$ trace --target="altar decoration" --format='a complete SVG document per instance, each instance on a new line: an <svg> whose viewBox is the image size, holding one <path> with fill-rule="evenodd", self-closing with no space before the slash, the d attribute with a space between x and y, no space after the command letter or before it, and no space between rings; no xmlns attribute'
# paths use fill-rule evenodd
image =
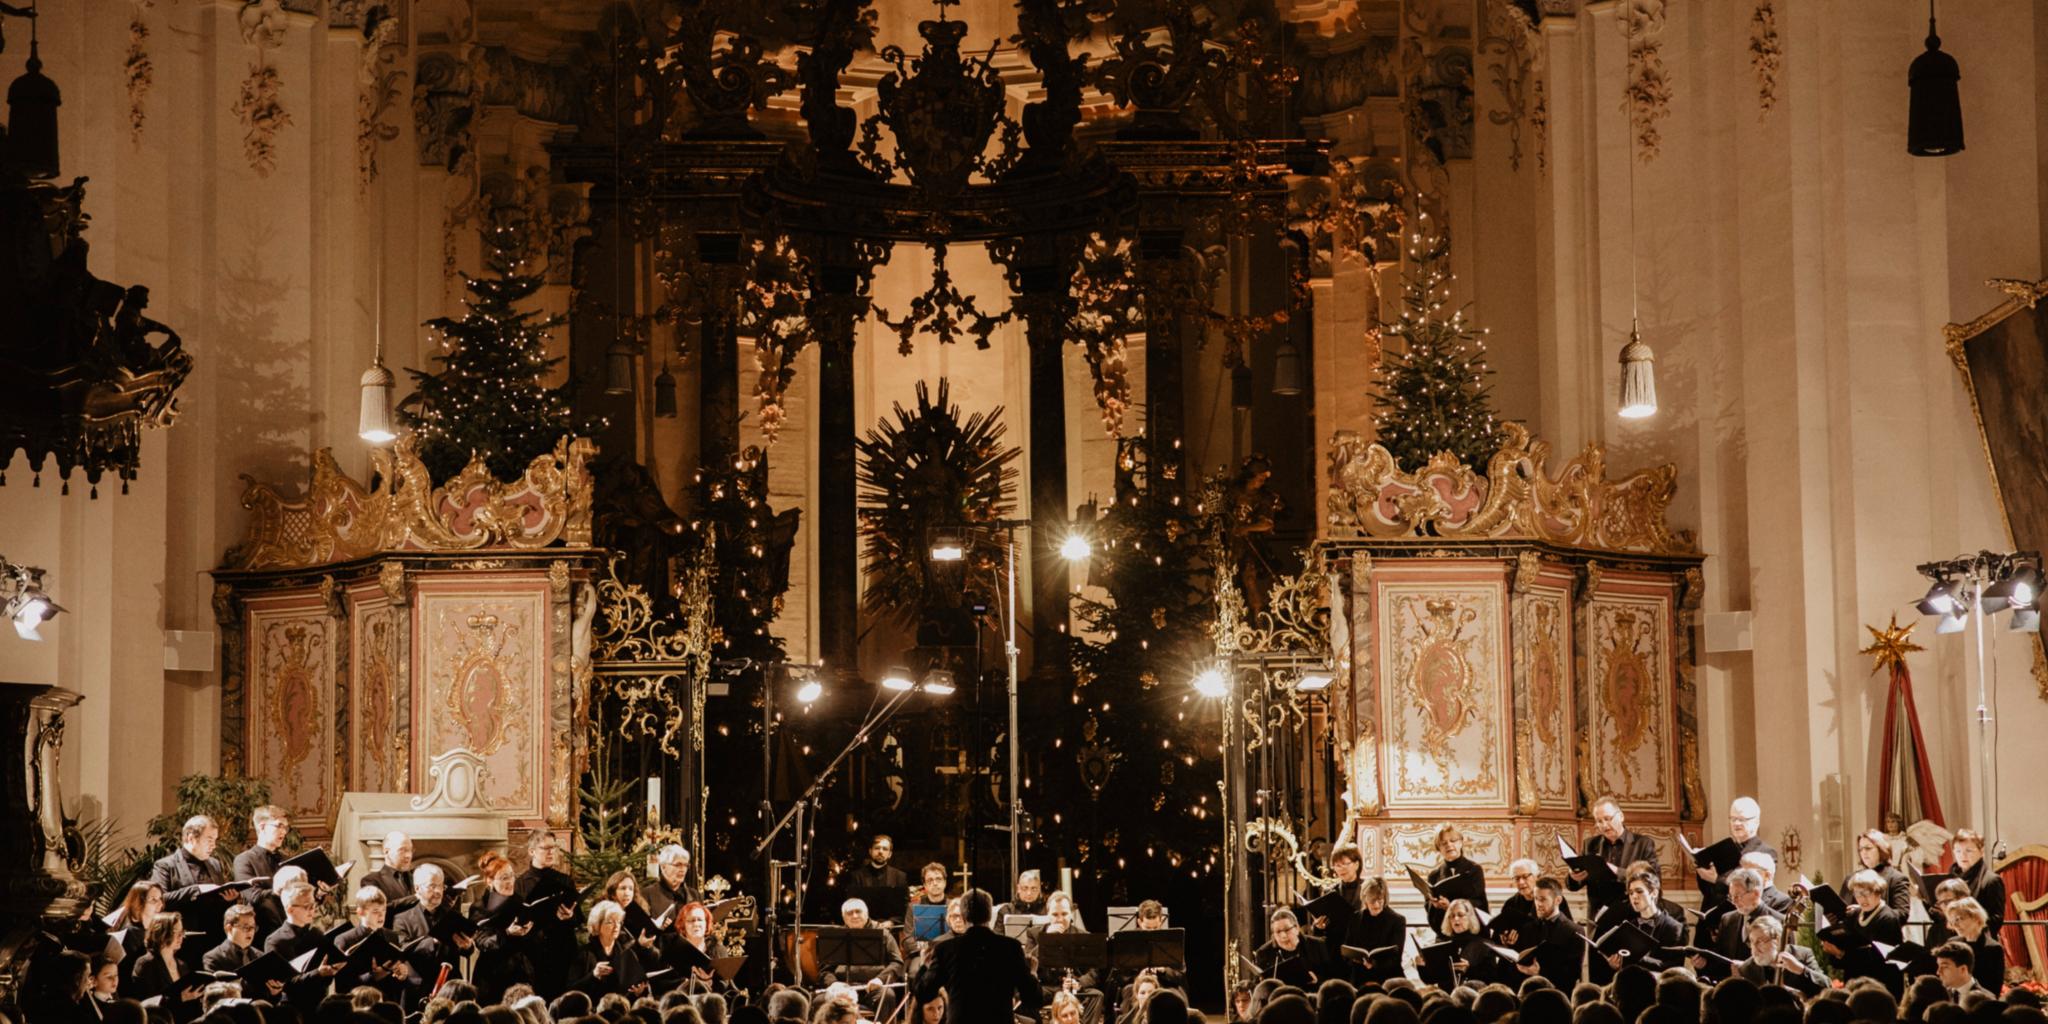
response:
<svg viewBox="0 0 2048 1024"><path fill-rule="evenodd" d="M222 771L270 779L273 796L311 841L327 838L344 791L418 793L432 759L458 747L474 752L489 773L488 809L506 814L518 825L566 828L573 822L573 794L580 767L578 714L587 704L589 634L599 553L591 547L592 442L563 437L510 482L499 481L480 457L436 487L409 434L371 454L372 483L366 486L344 474L330 451L316 452L304 494L290 497L272 485L249 481L242 501L251 514L248 534L216 570L215 608L222 635Z"/></svg>

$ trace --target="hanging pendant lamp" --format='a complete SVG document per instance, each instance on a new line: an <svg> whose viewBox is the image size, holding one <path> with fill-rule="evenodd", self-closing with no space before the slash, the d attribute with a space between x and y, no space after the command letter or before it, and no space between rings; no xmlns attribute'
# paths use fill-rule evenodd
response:
<svg viewBox="0 0 2048 1024"><path fill-rule="evenodd" d="M375 344L372 364L362 376L359 418L359 438L375 446L391 443L397 436L393 419L393 399L396 383L394 375L382 360L382 286L380 265L377 272L374 333Z"/></svg>
<svg viewBox="0 0 2048 1024"><path fill-rule="evenodd" d="M1277 396L1289 397L1301 395L1304 389L1301 355L1291 338L1282 337L1274 354L1272 393Z"/></svg>
<svg viewBox="0 0 2048 1024"><path fill-rule="evenodd" d="M1925 50L1912 61L1909 70L1909 113L1907 149L1912 156L1948 156L1964 150L1964 135L1958 87L1960 72L1958 62L1940 49L1940 40L1936 28L1934 2L1930 0L1928 34L1925 40Z"/></svg>
<svg viewBox="0 0 2048 1024"><path fill-rule="evenodd" d="M662 418L675 418L678 413L676 381L665 362L662 369L653 382L655 415Z"/></svg>

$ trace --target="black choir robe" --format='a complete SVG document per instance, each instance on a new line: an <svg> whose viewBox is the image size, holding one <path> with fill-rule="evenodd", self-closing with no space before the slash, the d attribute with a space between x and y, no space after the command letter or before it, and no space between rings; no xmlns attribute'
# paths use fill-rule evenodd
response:
<svg viewBox="0 0 2048 1024"><path fill-rule="evenodd" d="M1902 921L1910 916L1912 900L1912 885L1906 873L1891 863L1887 863L1875 869L1886 884L1886 905L1898 912Z"/></svg>
<svg viewBox="0 0 2048 1024"><path fill-rule="evenodd" d="M1284 950L1274 941L1269 941L1255 951L1253 959L1263 977L1274 978L1312 990L1323 981L1335 976L1335 967L1324 944L1312 937L1302 936L1293 950ZM1302 984L1305 977L1309 983Z"/></svg>
<svg viewBox="0 0 2048 1024"><path fill-rule="evenodd" d="M1971 947L1974 957L1972 968L1972 975L1977 984L1986 989L1995 998L2003 992L2006 972L2006 956L2004 947L1987 928L1976 941L1967 943Z"/></svg>
<svg viewBox="0 0 2048 1024"><path fill-rule="evenodd" d="M474 939L480 955L474 958L469 980L478 988L481 1005L501 1002L504 990L516 982L532 982L535 976L533 958L541 947L536 938L542 933L538 925L524 936L514 936L506 930L506 922L492 920L494 916L523 900L519 895L503 896L493 891L487 891L472 905L469 917L480 924ZM566 965L560 973L566 975Z"/></svg>
<svg viewBox="0 0 2048 1024"><path fill-rule="evenodd" d="M284 909L273 887L266 885L245 890L241 901L255 911L257 928L254 944L259 949L270 933L286 921ZM235 881L273 877L287 858L283 854L266 850L258 846L252 846L236 856L232 865L232 876Z"/></svg>
<svg viewBox="0 0 2048 1024"><path fill-rule="evenodd" d="M151 950L141 957L123 993L125 997L141 1001L160 996L160 1004L179 1022L195 1021L201 1016L202 1000L197 998L188 1000L179 998L192 972L180 966L178 981L171 977L171 968L165 962L159 951Z"/></svg>
<svg viewBox="0 0 2048 1024"><path fill-rule="evenodd" d="M374 886L384 893L388 901L393 903L414 894L410 868L400 870L387 865L367 874L363 877L363 884Z"/></svg>
<svg viewBox="0 0 2048 1024"><path fill-rule="evenodd" d="M569 973L569 989L588 994L594 1003L607 994L617 993L632 999L646 993L647 981L645 967L633 941L621 931L610 950L605 949L594 937L582 946ZM597 965L609 962L612 971L603 978L596 977Z"/></svg>
<svg viewBox="0 0 2048 1024"><path fill-rule="evenodd" d="M1406 944L1407 922L1404 916L1390 906L1384 906L1377 916L1362 910L1355 916L1342 944L1368 950L1396 946L1397 952L1374 961L1371 965L1353 964L1351 973L1356 982L1389 980L1403 975L1401 960Z"/></svg>
<svg viewBox="0 0 2048 1024"><path fill-rule="evenodd" d="M1701 894L1701 905L1703 909L1728 901L1725 873L1713 883L1697 876L1697 865L1693 865L1695 882ZM1740 853L1745 856L1751 853L1761 852L1770 855L1774 862L1782 862L1776 849L1765 843L1761 837L1754 835L1740 846Z"/></svg>
<svg viewBox="0 0 2048 1024"><path fill-rule="evenodd" d="M1491 910L1486 893L1483 868L1467 858L1461 857L1455 860L1446 861L1430 872L1426 878L1436 895L1450 901L1466 899L1479 911L1486 912ZM1429 923L1439 935L1443 935L1443 920L1445 909L1431 906L1426 909Z"/></svg>
<svg viewBox="0 0 2048 1024"><path fill-rule="evenodd" d="M334 952L332 945L319 929L310 925L302 928L288 922L271 933L264 943L264 952L275 952L288 961L294 960L315 949L326 949L330 955ZM311 970L300 973L287 983L285 1000L299 1007L308 1017L329 991L333 977L317 973L324 957L316 957Z"/></svg>
<svg viewBox="0 0 2048 1024"><path fill-rule="evenodd" d="M1969 871L1963 871L1959 865L1951 867L1951 876L1962 879L1971 886L1971 894L1984 908L1988 921L1987 932L1995 937L1999 933L2004 921L2006 894L2006 887L2001 876L1992 869L1988 861L1980 859Z"/></svg>
<svg viewBox="0 0 2048 1024"><path fill-rule="evenodd" d="M461 916L451 900L445 898L440 906L430 911L422 904L416 904L397 915L391 927L405 942L413 942L425 937L432 936L445 944L454 920Z"/></svg>
<svg viewBox="0 0 2048 1024"><path fill-rule="evenodd" d="M222 884L230 880L226 868L217 857L199 859L182 847L153 863L150 880L163 890L165 911L178 913L184 922L186 939L179 952L180 961L190 968L197 965L204 951L224 938L222 919L229 904L217 891L200 893L199 886Z"/></svg>
<svg viewBox="0 0 2048 1024"><path fill-rule="evenodd" d="M401 957L406 963L409 973L403 980L392 975L377 979L373 970L366 968L359 973L345 972L334 979L338 991L345 991L358 986L374 987L384 994L385 1000L409 1009L425 994L425 987L433 981L417 969L412 957ZM359 943L367 940L372 932L358 924L336 936L332 941L337 951L345 955ZM395 946L402 946L406 940L394 929L381 929L386 941Z"/></svg>
<svg viewBox="0 0 2048 1024"><path fill-rule="evenodd" d="M1570 891L1588 888L1589 920L1597 921L1603 911L1612 906L1627 906L1626 878L1622 877L1628 865L1637 861L1647 861L1653 874L1658 872L1658 853L1653 839L1624 829L1619 839L1611 842L1597 832L1585 841L1579 852L1587 856L1599 856L1611 867L1616 877L1614 882L1580 882L1566 875L1565 882Z"/></svg>
<svg viewBox="0 0 2048 1024"><path fill-rule="evenodd" d="M672 888L663 880L657 877L644 887L640 893L646 905L647 911L652 918L660 918L672 907L680 907L696 900L686 881L682 886ZM669 924L675 928L680 924L672 919Z"/></svg>
<svg viewBox="0 0 2048 1024"><path fill-rule="evenodd" d="M528 938L535 973L532 982L536 992L551 1000L566 990L569 972L577 956L579 919L573 912L567 920L551 912L541 914ZM517 896L529 902L548 896L576 891L573 880L563 872L550 868L530 869L518 877Z"/></svg>
<svg viewBox="0 0 2048 1024"><path fill-rule="evenodd" d="M1581 978L1585 946L1577 925L1560 913L1547 918L1534 919L1519 937L1529 945L1521 951L1524 966L1534 963L1539 974L1561 991L1569 993Z"/></svg>
<svg viewBox="0 0 2048 1024"><path fill-rule="evenodd" d="M1767 915L1783 921L1783 917L1760 903L1750 914L1742 914L1732 910L1721 917L1711 947L1732 959L1740 959L1749 955L1748 926L1757 917Z"/></svg>

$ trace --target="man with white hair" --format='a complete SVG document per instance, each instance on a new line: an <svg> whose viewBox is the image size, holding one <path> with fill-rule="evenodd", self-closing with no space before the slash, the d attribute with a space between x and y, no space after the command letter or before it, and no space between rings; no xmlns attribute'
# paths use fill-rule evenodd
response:
<svg viewBox="0 0 2048 1024"><path fill-rule="evenodd" d="M391 831L384 839L382 847L383 867L366 875L362 884L372 885L381 890L393 905L414 895L411 873L413 868L414 844L410 837L402 831Z"/></svg>
<svg viewBox="0 0 2048 1024"><path fill-rule="evenodd" d="M1538 883L1543 878L1540 867L1533 859L1521 858L1509 864L1509 874L1516 891L1503 902L1499 910L1486 924L1485 931L1503 944L1519 950L1533 944L1533 933L1524 936L1525 927L1539 920L1537 905ZM1560 902L1558 910L1566 921L1572 920L1569 906Z"/></svg>
<svg viewBox="0 0 2048 1024"><path fill-rule="evenodd" d="M417 898L415 904L398 915L392 928L408 943L430 935L445 943L451 936L453 919L460 916L453 899L448 898L446 876L439 866L428 863L415 866L411 875L412 888Z"/></svg>
<svg viewBox="0 0 2048 1024"><path fill-rule="evenodd" d="M851 897L841 905L843 926L850 929L877 929L883 937L887 962L883 964L820 963L821 978L825 985L841 982L851 985L859 992L863 1003L873 1008L873 1019L886 1019L895 1001L894 990L888 987L905 979L905 962L903 954L891 930L878 928L871 918L865 900Z"/></svg>
<svg viewBox="0 0 2048 1024"><path fill-rule="evenodd" d="M994 928L1000 932L1004 917L1008 915L1046 915L1047 901L1040 872L1034 868L1021 872L1018 876L1012 900L995 908Z"/></svg>
<svg viewBox="0 0 2048 1024"><path fill-rule="evenodd" d="M651 917L659 919L673 908L679 908L695 900L688 884L688 874L692 857L686 848L678 844L669 844L659 850L656 857L656 876L652 885L647 886L641 894Z"/></svg>
<svg viewBox="0 0 2048 1024"><path fill-rule="evenodd" d="M1778 851L1764 842L1760 835L1760 806L1754 798L1742 795L1731 803L1729 814L1729 838L1738 844L1743 855L1759 852L1768 853L1776 862ZM1710 907L1728 900L1727 886L1714 865L1696 866L1697 882L1701 895L1701 907ZM1746 948L1746 938L1742 948Z"/></svg>
<svg viewBox="0 0 2048 1024"><path fill-rule="evenodd" d="M1755 870L1763 880L1762 901L1768 908L1782 916L1791 904L1791 896L1775 886L1775 874L1776 862L1774 856L1762 851L1744 854L1738 866Z"/></svg>

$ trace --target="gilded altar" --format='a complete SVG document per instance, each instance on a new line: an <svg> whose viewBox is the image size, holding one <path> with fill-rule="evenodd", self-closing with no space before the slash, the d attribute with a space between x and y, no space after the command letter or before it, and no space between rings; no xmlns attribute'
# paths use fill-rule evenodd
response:
<svg viewBox="0 0 2048 1024"><path fill-rule="evenodd" d="M1684 875L1676 834L1685 828L1695 841L1704 812L1695 685L1695 625L1703 593L1702 556L1689 533L1672 530L1664 518L1675 489L1674 468L1665 465L1609 480L1602 448L1593 444L1552 475L1547 445L1513 423L1482 474L1445 455L1412 470L1399 467L1384 448L1341 432L1332 450L1326 524L1315 563L1329 611L1329 649L1336 677L1328 692L1332 753L1342 773L1341 813L1370 870L1402 878L1402 864L1435 865L1434 832L1446 820L1460 824L1468 855L1502 883L1514 858L1533 857L1549 874L1562 871L1558 837L1577 845L1590 833L1591 803L1606 794L1618 800L1632 829L1655 839L1667 879Z"/></svg>
<svg viewBox="0 0 2048 1024"><path fill-rule="evenodd" d="M270 780L272 799L289 810L297 827L315 841L329 838L343 792L421 793L432 787L426 771L435 758L457 748L475 752L490 781L484 804L520 826L571 827L590 677L589 641L600 552L591 547L592 442L566 438L510 483L495 480L477 461L439 487L432 486L407 437L372 453L373 478L367 486L346 476L326 449L315 454L305 493L292 497L267 484L248 480L242 503L252 512L248 534L215 572L215 606L222 646L221 770Z"/></svg>

